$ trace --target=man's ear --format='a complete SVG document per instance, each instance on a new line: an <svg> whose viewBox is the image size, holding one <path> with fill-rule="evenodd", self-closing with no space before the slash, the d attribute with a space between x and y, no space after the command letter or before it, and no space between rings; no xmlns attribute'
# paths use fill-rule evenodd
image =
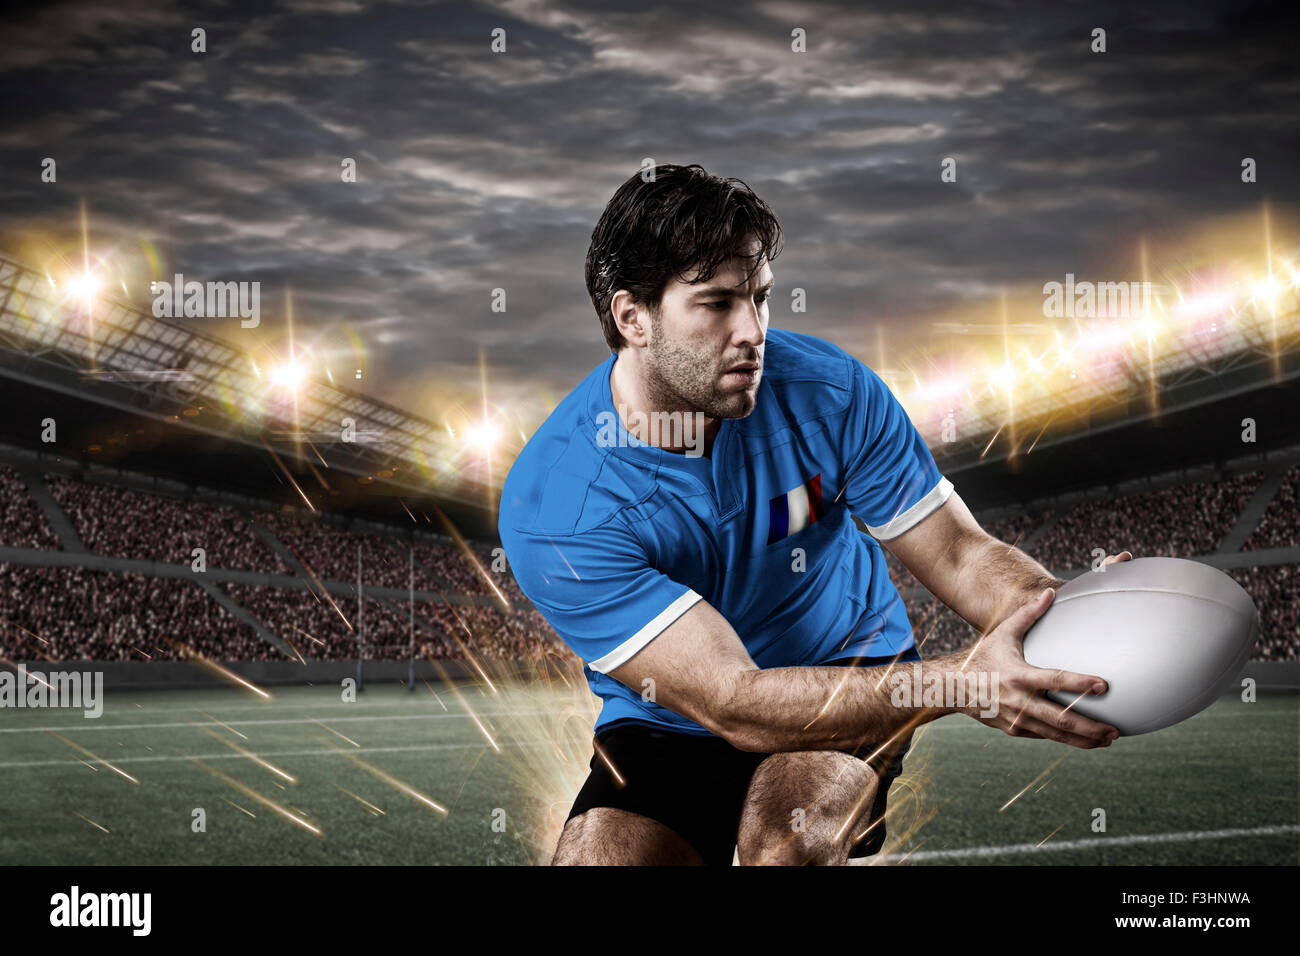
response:
<svg viewBox="0 0 1300 956"><path fill-rule="evenodd" d="M648 310L633 301L631 293L626 290L620 290L612 297L610 305L612 317L620 333L628 344L637 347L644 347L649 342L648 325Z"/></svg>

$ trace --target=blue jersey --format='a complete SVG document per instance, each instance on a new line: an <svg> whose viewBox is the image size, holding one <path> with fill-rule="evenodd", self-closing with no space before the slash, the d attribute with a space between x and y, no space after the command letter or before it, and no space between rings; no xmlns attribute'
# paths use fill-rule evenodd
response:
<svg viewBox="0 0 1300 956"><path fill-rule="evenodd" d="M897 537L943 505L954 488L940 473L926 445L886 385L873 371L838 347L807 335L770 329L755 410L745 418L723 420L709 457L690 457L641 442L627 432L613 407L610 380L616 354L600 365L560 403L523 449L504 484L498 529L511 569L522 590L581 660L592 691L605 701L595 730L626 720L703 735L710 731L609 676L703 598L728 621L759 668L810 666L852 656L890 656L914 647L903 600L890 580L878 539ZM873 536L862 535L852 519L856 514Z"/></svg>

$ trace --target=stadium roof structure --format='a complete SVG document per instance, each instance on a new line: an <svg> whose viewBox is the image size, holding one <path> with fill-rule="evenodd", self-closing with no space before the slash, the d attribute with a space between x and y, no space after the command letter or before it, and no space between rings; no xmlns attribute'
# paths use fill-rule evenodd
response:
<svg viewBox="0 0 1300 956"><path fill-rule="evenodd" d="M96 293L92 299L62 292L50 277L0 253L0 356L0 374L141 414L284 455L301 455L305 444L329 466L363 478L381 473L384 481L422 495L480 505L488 491L481 476L465 467L462 451L443 427L375 399L316 379L304 380L289 398L271 385L248 355L222 339ZM353 423L350 440L344 434L345 419Z"/></svg>
<svg viewBox="0 0 1300 956"><path fill-rule="evenodd" d="M445 428L383 402L317 379L305 380L288 403L247 354L226 341L174 319L160 318L100 293L90 303L57 287L52 278L0 253L0 375L236 442L283 458L318 455L328 466L364 479L372 476L411 493L481 509L494 497L489 477ZM1093 323L1106 334L1120 333L1113 346L1033 374L1019 367L1014 385L986 380L931 401L885 375L948 475L983 468L1120 427L1155 420L1213 402L1228 408L1230 398L1300 379L1300 315L1294 279L1266 304L1253 298L1225 304L1175 328L1153 352L1145 348L1140 324ZM343 441L344 419L354 422L355 440Z"/></svg>
<svg viewBox="0 0 1300 956"><path fill-rule="evenodd" d="M1025 454L1029 451L1096 435L1098 431L1131 425L1300 379L1300 297L1294 283L1270 303L1252 300L1224 307L1179 329L1174 345L1147 351L1139 323L1096 323L1104 332L1119 332L1113 347L1098 355L1081 357L1076 375L1070 361L1003 387L992 383L935 401L919 401L890 382L946 473L952 473Z"/></svg>

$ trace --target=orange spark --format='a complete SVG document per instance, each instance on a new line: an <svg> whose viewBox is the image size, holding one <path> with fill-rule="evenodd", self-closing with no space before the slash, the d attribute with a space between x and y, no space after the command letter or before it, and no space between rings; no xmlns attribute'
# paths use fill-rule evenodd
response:
<svg viewBox="0 0 1300 956"><path fill-rule="evenodd" d="M132 783L138 785L140 781L101 757L84 748L51 729L46 731L95 762L110 769Z"/></svg>
<svg viewBox="0 0 1300 956"><path fill-rule="evenodd" d="M324 835L320 829L286 808L242 783L215 769L197 758L189 758L197 765L228 785L294 823L318 836Z"/></svg>

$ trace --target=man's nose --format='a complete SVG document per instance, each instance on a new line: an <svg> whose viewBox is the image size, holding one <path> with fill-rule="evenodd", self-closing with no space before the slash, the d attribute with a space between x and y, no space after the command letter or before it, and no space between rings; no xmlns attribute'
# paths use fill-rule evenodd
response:
<svg viewBox="0 0 1300 956"><path fill-rule="evenodd" d="M752 345L757 347L763 345L765 341L764 323L760 306L751 300L748 308L742 308L738 326L735 332L734 339L739 343Z"/></svg>

